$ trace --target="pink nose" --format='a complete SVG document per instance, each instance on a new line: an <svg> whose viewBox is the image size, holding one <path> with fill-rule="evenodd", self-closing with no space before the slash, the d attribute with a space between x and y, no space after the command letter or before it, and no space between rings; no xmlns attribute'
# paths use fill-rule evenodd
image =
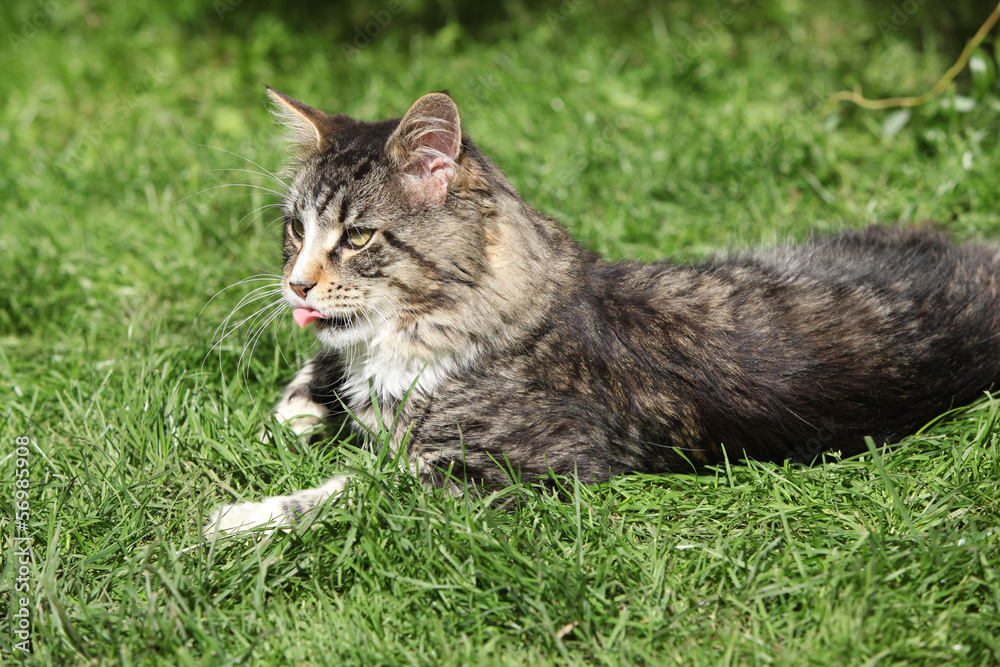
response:
<svg viewBox="0 0 1000 667"><path fill-rule="evenodd" d="M291 288L300 298L305 299L308 292L314 287L316 283L288 283Z"/></svg>

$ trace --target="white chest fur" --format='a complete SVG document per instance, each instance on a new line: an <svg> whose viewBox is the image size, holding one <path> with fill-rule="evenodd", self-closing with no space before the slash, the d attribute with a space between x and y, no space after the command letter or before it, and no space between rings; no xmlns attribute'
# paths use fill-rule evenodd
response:
<svg viewBox="0 0 1000 667"><path fill-rule="evenodd" d="M373 390L377 400L397 403L402 400L412 391L427 394L433 393L442 382L465 365L466 359L460 359L452 352L409 354L399 346L379 341L354 344L341 352L345 370L345 379L341 394L347 403L353 407L364 405L370 401Z"/></svg>

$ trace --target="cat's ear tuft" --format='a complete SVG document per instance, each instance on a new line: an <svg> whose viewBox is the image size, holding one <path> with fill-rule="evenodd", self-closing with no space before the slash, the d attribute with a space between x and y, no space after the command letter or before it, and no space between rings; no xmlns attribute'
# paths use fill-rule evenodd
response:
<svg viewBox="0 0 1000 667"><path fill-rule="evenodd" d="M307 153L323 151L329 144L335 135L343 117L330 115L296 100L267 86L267 90L275 104L270 108L278 121L290 131L292 141Z"/></svg>
<svg viewBox="0 0 1000 667"><path fill-rule="evenodd" d="M459 112L454 100L446 93L430 93L418 99L408 111L389 141L388 149L390 155L402 172L410 195L418 203L430 205L443 203L447 196L448 187L456 177L462 142L462 135Z"/></svg>

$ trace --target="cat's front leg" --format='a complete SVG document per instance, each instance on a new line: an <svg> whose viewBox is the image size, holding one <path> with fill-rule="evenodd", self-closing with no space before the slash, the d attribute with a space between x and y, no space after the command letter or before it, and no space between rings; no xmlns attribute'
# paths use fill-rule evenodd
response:
<svg viewBox="0 0 1000 667"><path fill-rule="evenodd" d="M269 497L259 502L250 502L221 506L211 514L205 529L205 537L210 537L213 533L228 534L245 531L262 526L269 526L269 533L276 529L288 529L307 514L329 498L339 495L345 487L348 478L344 476L336 476L320 487L298 491L290 495Z"/></svg>
<svg viewBox="0 0 1000 667"><path fill-rule="evenodd" d="M315 435L322 431L327 421L335 414L339 401L336 394L342 380L339 356L334 353L323 351L304 365L286 389L274 412L275 418L300 436ZM339 494L344 488L346 477L338 476L321 486L287 495L270 497L258 502L248 502L221 506L211 514L205 532L206 536L215 532L232 533L270 524L274 528L291 526L299 518L330 497ZM262 442L269 442L266 428L260 435Z"/></svg>
<svg viewBox="0 0 1000 667"><path fill-rule="evenodd" d="M335 354L323 351L306 363L289 384L274 411L275 419L289 427L296 435L305 436L319 433L335 411L333 406L337 404L336 390L341 382L342 374L339 357Z"/></svg>

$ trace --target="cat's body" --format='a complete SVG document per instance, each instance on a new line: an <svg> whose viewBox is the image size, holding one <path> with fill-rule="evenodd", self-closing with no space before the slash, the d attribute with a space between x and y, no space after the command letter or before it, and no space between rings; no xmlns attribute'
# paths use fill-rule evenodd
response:
<svg viewBox="0 0 1000 667"><path fill-rule="evenodd" d="M286 207L284 292L302 325L315 321L324 350L297 375L278 408L278 415L301 433L347 408L371 431L380 413L392 447L404 445L411 467L426 483L460 490L465 484L495 486L554 472L594 482L628 471L675 472L730 459L809 460L826 450L861 452L867 435L879 443L896 441L950 408L971 401L1000 379L1000 250L991 246L956 246L931 231L871 228L793 247L723 258L696 265L605 263L573 242L561 225L526 206L500 172L461 134L457 110L449 97L436 93L420 99L402 120L367 123L326 115L274 92L303 148ZM220 509L212 521L224 530L274 521L286 524L344 486L342 477L319 489Z"/></svg>

